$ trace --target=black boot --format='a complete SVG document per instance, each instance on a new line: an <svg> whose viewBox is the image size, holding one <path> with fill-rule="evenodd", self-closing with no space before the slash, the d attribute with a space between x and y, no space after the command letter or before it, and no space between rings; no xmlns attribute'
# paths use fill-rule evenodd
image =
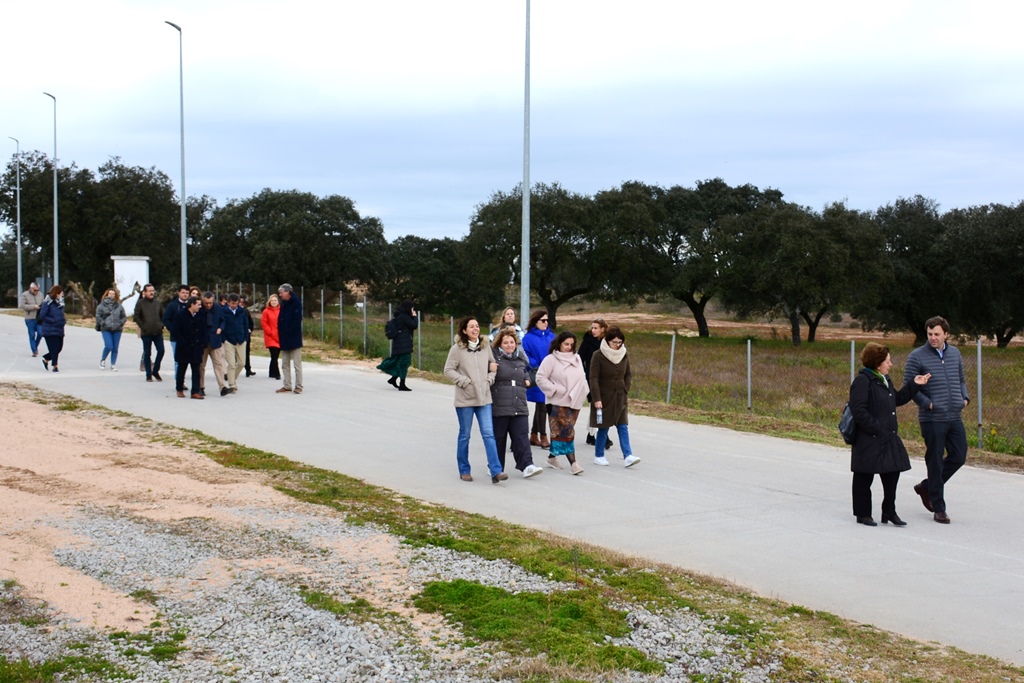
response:
<svg viewBox="0 0 1024 683"><path fill-rule="evenodd" d="M397 388L397 386L396 382L398 378L396 376L392 376L387 382L389 384Z"/></svg>
<svg viewBox="0 0 1024 683"><path fill-rule="evenodd" d="M399 391L413 391L408 387L407 387L405 378L402 378L398 386Z"/></svg>

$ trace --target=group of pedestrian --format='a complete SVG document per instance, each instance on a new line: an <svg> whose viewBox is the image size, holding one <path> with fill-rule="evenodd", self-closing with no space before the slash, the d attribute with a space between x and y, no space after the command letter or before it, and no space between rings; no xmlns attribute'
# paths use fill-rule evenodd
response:
<svg viewBox="0 0 1024 683"><path fill-rule="evenodd" d="M632 454L628 433L628 397L631 375L624 333L600 320L592 324L589 334L595 337L596 350L592 350L586 363L578 352L576 334L566 330L556 335L548 329L550 317L544 309L532 313L525 332L515 324L515 310L507 307L487 338L482 335L479 320L473 315L461 320L443 372L455 385L455 406L459 424L456 459L461 480L472 481L469 451L472 423L475 417L484 444L489 473L493 484L508 478L504 472L506 444L510 439L516 468L529 478L543 471L534 464L531 446L549 450L548 466L564 470L563 456L572 475L584 473L575 453L575 427L584 403L590 401L589 425L595 430L595 465L607 466L608 431L613 426L617 429L626 468L641 460ZM529 419L529 404L534 403L534 420Z"/></svg>
<svg viewBox="0 0 1024 683"><path fill-rule="evenodd" d="M205 399L205 371L208 363L212 364L221 397L238 392L237 378L244 372L248 378L257 374L251 369L250 350L254 322L244 296L234 293L223 295L217 302L213 293L181 284L175 297L166 306L156 299L155 285L145 284L132 314L143 345L140 367L148 382L161 381L160 368L165 354L164 329L169 332L172 356L175 362L175 386L178 397L186 397L185 375L191 372L191 387L188 393L193 399ZM292 286L285 282L271 298L261 318L266 345L271 354L270 378L282 380L277 356L283 354L283 384L276 393L303 393L301 353L302 343L302 305ZM34 281L21 296L32 356L37 358L40 338L47 343L47 352L41 360L45 369L59 372L59 356L62 349L66 322L62 287L55 284L45 298ZM117 373L120 341L127 319L117 288L108 288L96 308L95 329L102 334L103 346L99 366Z"/></svg>
<svg viewBox="0 0 1024 683"><path fill-rule="evenodd" d="M850 386L849 405L856 426L856 434L851 452L853 514L860 525L877 526L872 514L871 486L875 474L880 475L883 491L880 522L900 527L908 525L896 513L895 502L900 473L912 469L908 453L898 433L896 408L913 400L918 406L918 419L925 446L926 478L912 487L937 523L950 524L944 493L945 484L966 461L967 449L966 431L962 419L962 412L970 402L962 358L958 349L947 342L950 331L949 322L937 316L926 320L927 342L910 353L905 366L903 386L897 390L888 375L893 363L888 347L872 342L867 344L860 355L863 368Z"/></svg>

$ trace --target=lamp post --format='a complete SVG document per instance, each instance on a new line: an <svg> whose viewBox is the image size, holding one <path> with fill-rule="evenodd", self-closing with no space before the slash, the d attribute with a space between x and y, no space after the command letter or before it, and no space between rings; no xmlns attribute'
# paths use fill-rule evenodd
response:
<svg viewBox="0 0 1024 683"><path fill-rule="evenodd" d="M58 185L57 162L57 117L56 98L52 94L44 92L43 94L53 99L54 141L53 168L53 280L53 284L59 284L59 258L58 235Z"/></svg>
<svg viewBox="0 0 1024 683"><path fill-rule="evenodd" d="M8 137L16 142L16 179L16 230L17 252L17 292L19 296L22 291L23 276L22 261L21 218L20 220L20 140L10 136Z"/></svg>
<svg viewBox="0 0 1024 683"><path fill-rule="evenodd" d="M186 196L185 177L185 139L183 85L183 43L182 30L180 26L170 21L164 22L179 32L179 78L180 112L180 151L181 161L180 165L181 171L180 206L181 236L181 283L188 283L187 244Z"/></svg>
<svg viewBox="0 0 1024 683"><path fill-rule="evenodd" d="M530 140L530 0L526 0L525 79L524 112L524 161L522 195L522 234L521 257L521 306L520 321L529 320L530 286Z"/></svg>

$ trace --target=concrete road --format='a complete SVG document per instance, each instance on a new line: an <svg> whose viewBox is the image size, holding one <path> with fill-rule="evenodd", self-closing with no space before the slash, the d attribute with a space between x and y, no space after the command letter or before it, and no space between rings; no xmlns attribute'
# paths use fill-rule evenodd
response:
<svg viewBox="0 0 1024 683"><path fill-rule="evenodd" d="M946 489L952 525L935 524L910 487L925 474L922 460L901 481L897 506L908 527L856 525L851 510L848 450L635 416L631 418L631 441L642 463L625 470L617 447L609 452L612 467L596 467L581 434L576 442L585 472L579 476L546 468L544 474L526 481L511 469L509 482L491 485L479 436L475 432L470 457L477 481L461 482L455 466L456 423L450 386L413 380L411 393L399 393L385 383L386 376L363 367L305 364L305 394L274 394L280 383L267 379L268 358L254 358L257 377L239 379L239 393L222 398L213 390L204 402L175 397L171 363L166 364L163 383L146 383L138 368L141 344L134 335L122 338L120 372L100 371L101 336L89 329L69 328L59 374L48 373L30 355L22 319L0 314L0 381L30 383L115 409L193 429L346 474L422 499L528 526L733 581L759 593L921 639L938 642L1024 665L1024 553L1022 508L1024 477L965 466ZM875 484L876 520L881 497L880 484Z"/></svg>

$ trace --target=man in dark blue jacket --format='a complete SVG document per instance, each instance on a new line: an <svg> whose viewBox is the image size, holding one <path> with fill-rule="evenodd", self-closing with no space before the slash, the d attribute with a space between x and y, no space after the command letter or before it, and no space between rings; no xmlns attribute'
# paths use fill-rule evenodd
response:
<svg viewBox="0 0 1024 683"><path fill-rule="evenodd" d="M970 401L961 354L957 348L948 344L949 324L944 318L937 316L926 320L928 343L911 352L905 365L904 377L912 377L931 373L931 380L912 398L918 405L918 417L926 448L927 479L914 486L925 507L932 512L935 522L949 524L943 486L966 461L967 451L966 433L961 414Z"/></svg>
<svg viewBox="0 0 1024 683"><path fill-rule="evenodd" d="M178 366L176 351L177 338L174 329L174 324L178 313L187 308L187 300L189 297L189 286L186 284L180 284L178 291L177 298L171 300L165 307L162 322L164 327L169 331L170 335L171 354L175 364L175 376L177 376Z"/></svg>
<svg viewBox="0 0 1024 683"><path fill-rule="evenodd" d="M185 397L184 377L187 369L191 369L192 376L191 385L191 399L204 399L200 387L201 374L200 365L207 342L207 327L204 313L200 313L201 301L196 297L190 297L185 301L185 306L176 316L170 329L177 341L174 352L177 363L176 376L176 388L178 397Z"/></svg>
<svg viewBox="0 0 1024 683"><path fill-rule="evenodd" d="M201 392L205 397L205 372L208 359L212 359L214 372L221 396L226 396L232 392L226 382L227 369L224 355L223 342L224 312L222 307L214 300L214 293L207 291L203 293L201 314L205 319L207 326L207 345L203 354L200 369L200 378Z"/></svg>
<svg viewBox="0 0 1024 683"><path fill-rule="evenodd" d="M278 329L281 354L281 367L283 371L283 385L276 393L284 393L293 392L300 395L303 390L301 355L302 341L302 321L303 313L301 299L295 293L293 287L286 282L279 287L280 311L278 318ZM295 381L292 385L292 368L294 364Z"/></svg>

